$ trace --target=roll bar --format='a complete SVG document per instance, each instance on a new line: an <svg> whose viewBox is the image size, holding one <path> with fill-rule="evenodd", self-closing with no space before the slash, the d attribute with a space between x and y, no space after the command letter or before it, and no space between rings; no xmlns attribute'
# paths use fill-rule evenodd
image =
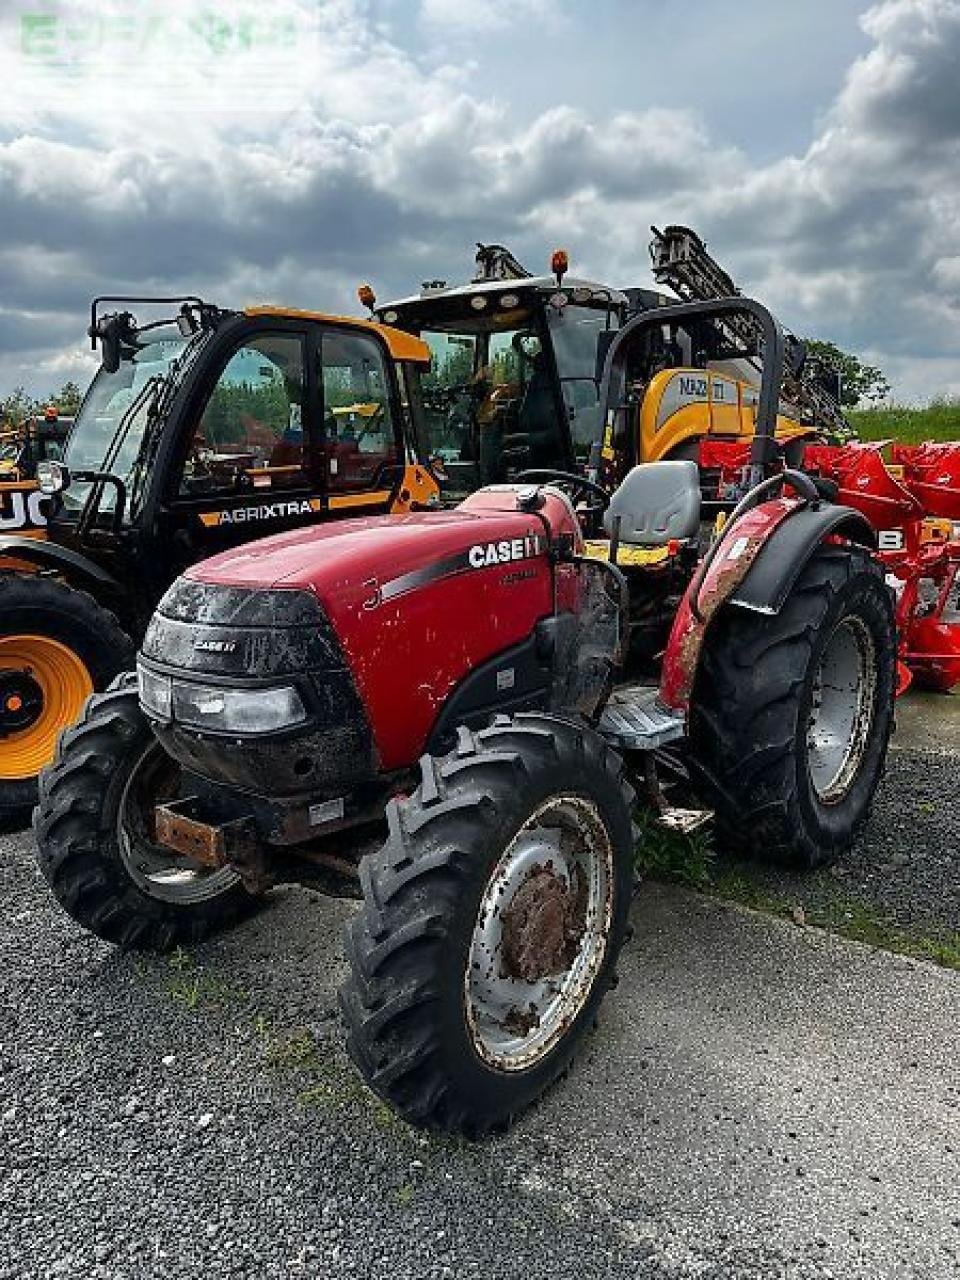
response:
<svg viewBox="0 0 960 1280"><path fill-rule="evenodd" d="M767 467L776 457L775 437L784 363L785 342L782 328L770 311L755 299L739 295L709 300L656 307L636 315L613 333L606 352L601 380L600 399L603 406L603 422L612 428L615 414L623 406L612 403L612 396L620 381L627 358L634 346L637 336L653 328L689 320L708 320L739 313L751 316L759 326L763 342L761 380L754 435L750 453L751 484L759 483L767 473Z"/></svg>

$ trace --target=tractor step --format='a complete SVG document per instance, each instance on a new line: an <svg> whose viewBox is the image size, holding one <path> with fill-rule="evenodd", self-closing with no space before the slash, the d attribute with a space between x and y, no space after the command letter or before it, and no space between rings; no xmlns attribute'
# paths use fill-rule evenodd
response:
<svg viewBox="0 0 960 1280"><path fill-rule="evenodd" d="M685 835L689 835L711 823L714 817L714 811L709 809L689 808L683 808L667 805L656 814L654 821L657 825L669 831Z"/></svg>
<svg viewBox="0 0 960 1280"><path fill-rule="evenodd" d="M657 686L639 685L622 686L612 694L604 710L598 727L601 734L617 747L630 750L652 750L683 737L685 730L684 716L665 707L659 702Z"/></svg>

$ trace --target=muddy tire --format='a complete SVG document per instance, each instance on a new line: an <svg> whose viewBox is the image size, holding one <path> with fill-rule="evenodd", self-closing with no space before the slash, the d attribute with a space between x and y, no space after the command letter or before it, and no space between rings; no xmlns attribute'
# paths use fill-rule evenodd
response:
<svg viewBox="0 0 960 1280"><path fill-rule="evenodd" d="M134 645L113 614L101 607L91 595L58 582L32 575L0 574L0 825L26 825L37 798L37 778L41 769L53 759L58 736L78 717L90 692L105 689L118 673L134 666Z"/></svg>
<svg viewBox="0 0 960 1280"><path fill-rule="evenodd" d="M621 761L595 732L549 716L534 713L502 718L478 733L460 729L458 747L443 758L423 757L420 787L388 808L389 838L381 849L361 862L364 907L345 932L351 975L340 993L351 1055L370 1087L410 1124L473 1137L504 1127L565 1071L614 977L615 964L625 935L633 878L632 791L624 780Z"/></svg>
<svg viewBox="0 0 960 1280"><path fill-rule="evenodd" d="M851 844L865 819L883 771L892 722L896 671L896 643L892 601L879 566L863 549L822 546L801 573L781 611L773 617L727 607L708 632L691 713L692 767L705 801L716 809L716 841L728 852L807 869L831 861Z"/></svg>
<svg viewBox="0 0 960 1280"><path fill-rule="evenodd" d="M139 708L135 675L125 674L106 693L91 696L79 723L62 735L54 763L42 773L34 824L40 869L58 902L73 919L101 938L126 948L164 951L176 946L195 944L241 917L254 901L231 868L204 870L152 842L150 807L165 794L171 794L174 767L160 747Z"/></svg>

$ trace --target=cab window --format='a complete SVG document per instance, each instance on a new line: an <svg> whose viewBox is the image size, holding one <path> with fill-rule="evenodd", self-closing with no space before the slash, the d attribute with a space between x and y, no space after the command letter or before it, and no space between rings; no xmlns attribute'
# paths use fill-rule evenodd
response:
<svg viewBox="0 0 960 1280"><path fill-rule="evenodd" d="M528 314L512 312L496 329L488 319L456 323L456 329L423 329L419 335L431 348L431 366L422 383L428 449L447 498L457 498L486 484L501 483L526 468L567 467L565 431L560 420L547 355Z"/></svg>
<svg viewBox="0 0 960 1280"><path fill-rule="evenodd" d="M320 345L320 378L323 399L322 452L327 489L332 493L391 487L403 459L390 394L390 384L383 351L376 340L360 333L324 332Z"/></svg>
<svg viewBox="0 0 960 1280"><path fill-rule="evenodd" d="M306 482L303 412L305 403L303 338L297 335L278 334L260 336L236 350L225 366L189 442L180 488L181 496L240 493L257 489L286 489L303 486Z"/></svg>
<svg viewBox="0 0 960 1280"><path fill-rule="evenodd" d="M591 444L600 437L602 412L599 402L599 389L596 379L596 364L599 336L607 327L615 327L616 321L607 310L574 305L568 305L559 311L551 310L548 316L562 390L570 425L575 455L580 462L588 460Z"/></svg>

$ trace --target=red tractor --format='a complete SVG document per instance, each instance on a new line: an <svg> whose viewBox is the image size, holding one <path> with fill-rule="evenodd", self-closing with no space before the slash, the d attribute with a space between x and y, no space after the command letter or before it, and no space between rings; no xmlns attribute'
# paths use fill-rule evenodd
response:
<svg viewBox="0 0 960 1280"><path fill-rule="evenodd" d="M704 556L700 552L700 482L696 463L680 460L635 466L612 495L582 476L549 470L478 490L456 508L299 529L229 551L188 570L166 593L144 638L137 673L91 699L42 778L35 824L41 869L62 907L100 937L130 948L191 944L240 916L271 883L293 880L356 893L364 900L346 935L350 974L341 992L351 1054L369 1085L412 1124L475 1135L506 1124L565 1070L613 980L632 898L637 793L662 823L689 826L715 813L719 840L760 857L809 866L838 855L863 823L882 772L892 718L897 653L892 603L864 516L832 502L808 475L770 467L784 346L779 326L759 303L740 298L670 308L675 325L746 310L763 326L765 356L751 469L755 483ZM631 412L622 374L635 346L663 313L633 318L610 341L603 381L604 422ZM361 856L354 847L370 823L383 826L383 844Z"/></svg>

